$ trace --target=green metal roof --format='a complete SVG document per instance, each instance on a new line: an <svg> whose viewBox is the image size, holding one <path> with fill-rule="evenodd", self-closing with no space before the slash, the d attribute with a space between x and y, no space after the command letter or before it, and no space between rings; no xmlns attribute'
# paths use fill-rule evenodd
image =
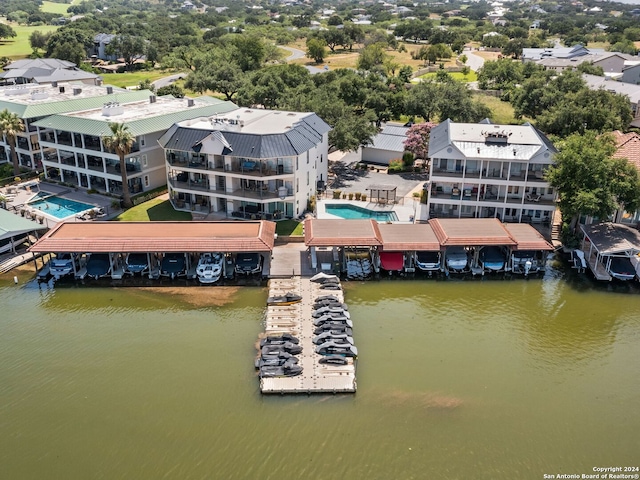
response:
<svg viewBox="0 0 640 480"><path fill-rule="evenodd" d="M122 89L118 89L114 87L114 94L106 94L106 88L104 95L59 101L49 101L43 100L42 103L32 104L25 104L4 100L0 100L0 111L7 109L11 112L17 114L24 119L34 118L64 113L78 111L89 110L101 107L104 103L111 102L128 103L147 99L152 93L146 90L136 90L130 91Z"/></svg>
<svg viewBox="0 0 640 480"><path fill-rule="evenodd" d="M216 104L207 99L209 105L189 107L185 106L183 110L171 113L162 113L151 117L125 122L133 136L144 135L168 129L175 123L193 118L210 116L229 112L238 108L234 103L218 100ZM117 122L119 117L106 117L102 120L91 119L75 117L71 115L53 115L34 123L34 125L42 127L88 135L101 136L108 132L108 123Z"/></svg>
<svg viewBox="0 0 640 480"><path fill-rule="evenodd" d="M3 209L0 209L0 239L5 239L14 236L37 230L47 229L47 227L39 224Z"/></svg>

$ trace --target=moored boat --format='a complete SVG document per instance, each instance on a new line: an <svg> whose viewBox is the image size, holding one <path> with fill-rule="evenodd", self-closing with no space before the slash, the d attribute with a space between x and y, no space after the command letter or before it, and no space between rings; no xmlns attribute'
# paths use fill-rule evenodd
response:
<svg viewBox="0 0 640 480"><path fill-rule="evenodd" d="M224 255L221 253L203 253L200 257L196 270L197 277L200 283L207 284L214 283L218 281L222 275L224 262Z"/></svg>
<svg viewBox="0 0 640 480"><path fill-rule="evenodd" d="M296 294L288 291L285 295L269 297L267 300L267 306L275 306L279 305L282 306L286 305L290 305L298 303L302 300L302 296Z"/></svg>
<svg viewBox="0 0 640 480"><path fill-rule="evenodd" d="M186 264L185 255L184 253L166 253L163 258L161 264L161 275L168 276L172 279L180 275L184 274Z"/></svg>
<svg viewBox="0 0 640 480"><path fill-rule="evenodd" d="M489 246L482 248L479 254L479 260L482 267L485 271L494 272L498 272L504 270L505 266L506 258L505 254L502 248L497 246Z"/></svg>
<svg viewBox="0 0 640 480"><path fill-rule="evenodd" d="M73 273L75 260L74 255L70 253L60 253L56 254L56 258L52 259L49 263L49 272L56 280L62 277Z"/></svg>
<svg viewBox="0 0 640 480"><path fill-rule="evenodd" d="M454 272L463 272L467 270L468 262L468 255L464 247L457 246L447 248L445 255L445 260L447 269Z"/></svg>
<svg viewBox="0 0 640 480"><path fill-rule="evenodd" d="M89 257L86 264L86 269L87 275L93 278L97 279L105 276L109 274L110 270L110 265L109 254L103 253L92 253Z"/></svg>
<svg viewBox="0 0 640 480"><path fill-rule="evenodd" d="M129 253L126 258L125 262L126 266L126 271L133 275L137 273L143 274L149 267L149 259L147 253Z"/></svg>
<svg viewBox="0 0 640 480"><path fill-rule="evenodd" d="M422 271L431 272L437 271L441 269L441 255L439 251L419 251L415 253L415 264L418 269Z"/></svg>
<svg viewBox="0 0 640 480"><path fill-rule="evenodd" d="M612 277L618 280L625 281L632 280L635 276L635 269L628 257L612 257L609 265L608 272Z"/></svg>

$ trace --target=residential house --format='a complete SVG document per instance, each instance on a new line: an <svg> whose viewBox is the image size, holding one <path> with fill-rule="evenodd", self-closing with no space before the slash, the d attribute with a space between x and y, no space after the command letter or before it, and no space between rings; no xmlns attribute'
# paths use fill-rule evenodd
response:
<svg viewBox="0 0 640 480"><path fill-rule="evenodd" d="M79 82L90 85L102 85L102 79L99 75L81 70L74 63L63 60L48 58L40 59L23 59L12 62L4 67L4 71L0 73L0 85L29 84L34 83L40 85L64 82Z"/></svg>
<svg viewBox="0 0 640 480"><path fill-rule="evenodd" d="M614 158L622 158L627 159L629 163L633 165L640 171L640 134L634 132L624 133L616 130L613 134L617 147ZM617 223L623 223L635 226L640 225L640 209L633 212L627 212L621 209L616 214L614 220Z"/></svg>
<svg viewBox="0 0 640 480"><path fill-rule="evenodd" d="M619 80L622 82L631 84L640 85L640 59L637 61L629 62L625 62L625 64L622 71L622 75Z"/></svg>
<svg viewBox="0 0 640 480"><path fill-rule="evenodd" d="M166 184L164 153L157 140L175 123L183 120L222 114L238 109L236 105L210 97L201 97L194 99L177 99L170 96L157 97L148 91L134 91L123 94L113 92L110 102L104 102L104 97L97 100L102 102L97 106L95 99L81 103L68 113L53 114L33 123L36 128L42 152L42 160L45 176L84 188L119 194L122 190L119 156L104 147L102 137L110 134L109 123L116 122L126 124L135 139L131 152L126 158L126 169L130 192L135 193L149 190Z"/></svg>
<svg viewBox="0 0 640 480"><path fill-rule="evenodd" d="M116 52L110 51L109 46L114 40L117 37L113 34L100 33L94 36L93 46L88 56L93 59L97 59L107 61L116 61L118 56Z"/></svg>
<svg viewBox="0 0 640 480"><path fill-rule="evenodd" d="M520 222L549 223L555 208L556 193L544 178L545 172L552 164L556 150L546 136L530 124L518 125L495 125L486 120L478 124L458 123L447 120L432 129L429 142L430 178L429 193L427 205L430 217L455 217L498 218L503 221Z"/></svg>
<svg viewBox="0 0 640 480"><path fill-rule="evenodd" d="M241 108L223 115L205 116L175 124L160 138L159 143L165 150L167 180L171 200L176 208L218 213L237 218L251 218L261 216L265 218L296 217L305 211L311 197L324 187L328 172L328 134L330 127L314 113L302 113Z"/></svg>
<svg viewBox="0 0 640 480"><path fill-rule="evenodd" d="M629 98L630 106L632 113L633 119L629 126L636 127L640 127L640 85L631 84L612 80L605 77L601 77L587 74L583 74L582 77L586 82L588 87L593 90L601 89L605 89L610 92L625 95Z"/></svg>

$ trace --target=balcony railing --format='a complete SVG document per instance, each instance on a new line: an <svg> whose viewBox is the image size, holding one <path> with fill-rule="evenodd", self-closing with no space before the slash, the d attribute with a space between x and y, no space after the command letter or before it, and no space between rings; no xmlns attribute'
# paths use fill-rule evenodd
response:
<svg viewBox="0 0 640 480"><path fill-rule="evenodd" d="M170 178L169 181L171 185L175 188L179 188L187 190L191 190L210 191L210 186L209 182L205 180L201 181L195 181L191 180L183 181L179 181L174 178Z"/></svg>

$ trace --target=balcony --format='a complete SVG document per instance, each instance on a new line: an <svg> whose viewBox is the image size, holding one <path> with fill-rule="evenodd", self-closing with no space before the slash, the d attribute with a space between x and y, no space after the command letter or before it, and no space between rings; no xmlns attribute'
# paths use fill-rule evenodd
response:
<svg viewBox="0 0 640 480"><path fill-rule="evenodd" d="M100 138L95 136L85 135L84 141L85 149L96 151L101 151L101 143Z"/></svg>
<svg viewBox="0 0 640 480"><path fill-rule="evenodd" d="M68 132L58 132L57 137L57 143L60 145L64 145L71 146L73 145L72 141L72 137L70 133Z"/></svg>
<svg viewBox="0 0 640 480"><path fill-rule="evenodd" d="M544 176L544 172L540 170L528 170L527 173L527 181L532 182L545 182Z"/></svg>
<svg viewBox="0 0 640 480"><path fill-rule="evenodd" d="M96 171L103 172L104 170L103 162L102 158L89 155L87 155L87 159L88 169Z"/></svg>
<svg viewBox="0 0 640 480"><path fill-rule="evenodd" d="M178 177L174 178L169 178L169 182L172 187L186 190L190 190L211 191L209 182L205 180L197 181L188 179L186 180L178 180L177 178L181 178L179 174Z"/></svg>

